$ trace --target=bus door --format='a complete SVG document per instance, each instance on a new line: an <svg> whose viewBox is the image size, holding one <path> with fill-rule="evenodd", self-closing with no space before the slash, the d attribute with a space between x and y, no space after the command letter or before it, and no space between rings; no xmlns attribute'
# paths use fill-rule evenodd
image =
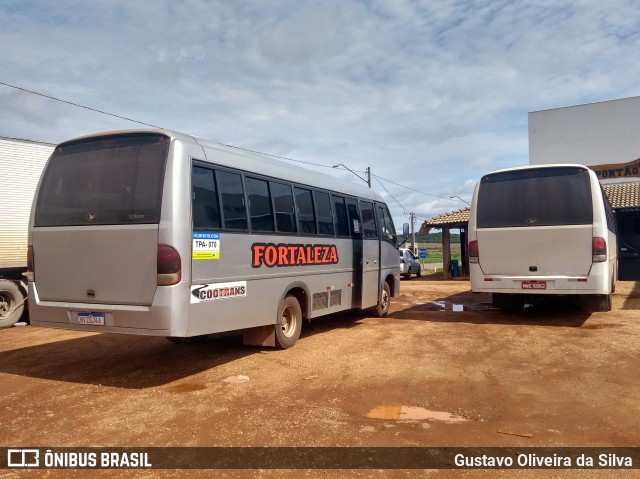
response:
<svg viewBox="0 0 640 479"><path fill-rule="evenodd" d="M362 220L363 256L362 279L362 308L366 308L376 306L379 300L380 272L380 243L378 237L378 232L376 224L374 203L367 201L360 201L360 208Z"/></svg>

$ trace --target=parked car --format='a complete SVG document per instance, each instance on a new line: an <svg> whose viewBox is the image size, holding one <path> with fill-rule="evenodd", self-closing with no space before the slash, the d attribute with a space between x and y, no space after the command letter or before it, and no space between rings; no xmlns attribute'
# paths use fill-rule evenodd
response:
<svg viewBox="0 0 640 479"><path fill-rule="evenodd" d="M406 279L411 279L412 274L416 274L419 278L421 275L421 267L418 259L413 253L410 249L404 248L399 248L400 264L400 272L402 276Z"/></svg>

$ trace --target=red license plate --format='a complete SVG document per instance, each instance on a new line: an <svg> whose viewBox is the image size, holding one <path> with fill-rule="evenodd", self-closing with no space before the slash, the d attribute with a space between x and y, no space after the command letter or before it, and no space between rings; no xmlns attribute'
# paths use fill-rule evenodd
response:
<svg viewBox="0 0 640 479"><path fill-rule="evenodd" d="M521 286L522 289L538 290L542 290L546 289L546 281L522 281Z"/></svg>

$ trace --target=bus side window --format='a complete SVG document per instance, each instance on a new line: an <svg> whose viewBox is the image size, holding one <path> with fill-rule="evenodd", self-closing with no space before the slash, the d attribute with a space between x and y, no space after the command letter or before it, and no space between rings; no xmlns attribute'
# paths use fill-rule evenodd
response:
<svg viewBox="0 0 640 479"><path fill-rule="evenodd" d="M332 195L332 197L335 215L335 230L336 236L349 236L349 221L347 213L347 208L345 202L345 198L336 195Z"/></svg>
<svg viewBox="0 0 640 479"><path fill-rule="evenodd" d="M318 233L321 235L334 235L333 219L329 194L324 192L314 191L313 193L315 202L318 225Z"/></svg>
<svg viewBox="0 0 640 479"><path fill-rule="evenodd" d="M360 208L362 216L362 221L364 237L366 239L378 239L378 234L375 221L375 212L373 203L365 201L360 201Z"/></svg>
<svg viewBox="0 0 640 479"><path fill-rule="evenodd" d="M274 226L274 221L271 202L270 198L268 182L263 180L245 177L245 183L248 197L252 231L260 231L271 232L275 231Z"/></svg>
<svg viewBox="0 0 640 479"><path fill-rule="evenodd" d="M222 207L224 222L224 228L234 230L247 230L248 227L244 197L244 193L241 175L236 173L219 170L216 174L219 189L221 193Z"/></svg>
<svg viewBox="0 0 640 479"><path fill-rule="evenodd" d="M350 233L352 237L362 237L362 230L359 212L357 202L355 199L348 198L346 199L349 222Z"/></svg>
<svg viewBox="0 0 640 479"><path fill-rule="evenodd" d="M310 234L314 235L317 234L314 209L313 206L312 191L296 187L294 188L296 205L298 214L299 232L301 234Z"/></svg>
<svg viewBox="0 0 640 479"><path fill-rule="evenodd" d="M196 166L192 167L192 207L193 229L219 229L221 226L218 198L215 182L215 174L213 169Z"/></svg>
<svg viewBox="0 0 640 479"><path fill-rule="evenodd" d="M295 209L291 185L274 182L270 182L270 188L275 211L276 223L276 229L278 232L289 233L294 233L297 231L295 217Z"/></svg>

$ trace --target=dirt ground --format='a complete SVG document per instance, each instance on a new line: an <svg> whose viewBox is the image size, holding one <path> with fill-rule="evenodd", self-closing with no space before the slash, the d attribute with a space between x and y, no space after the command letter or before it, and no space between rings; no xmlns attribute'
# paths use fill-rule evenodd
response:
<svg viewBox="0 0 640 479"><path fill-rule="evenodd" d="M174 344L158 338L72 332L26 326L0 330L0 447L298 446L640 446L640 387L639 382L640 284L619 281L611 313L584 314L569 304L535 305L517 314L491 309L490 296L470 293L468 280L444 281L425 276L401 283L401 294L393 301L390 316L381 320L362 314L339 314L306 324L295 348L282 351L243 346L240 335L213 336L201 344ZM639 471L536 470L332 470L138 471L0 470L0 478L35 477L269 477L639 477Z"/></svg>

